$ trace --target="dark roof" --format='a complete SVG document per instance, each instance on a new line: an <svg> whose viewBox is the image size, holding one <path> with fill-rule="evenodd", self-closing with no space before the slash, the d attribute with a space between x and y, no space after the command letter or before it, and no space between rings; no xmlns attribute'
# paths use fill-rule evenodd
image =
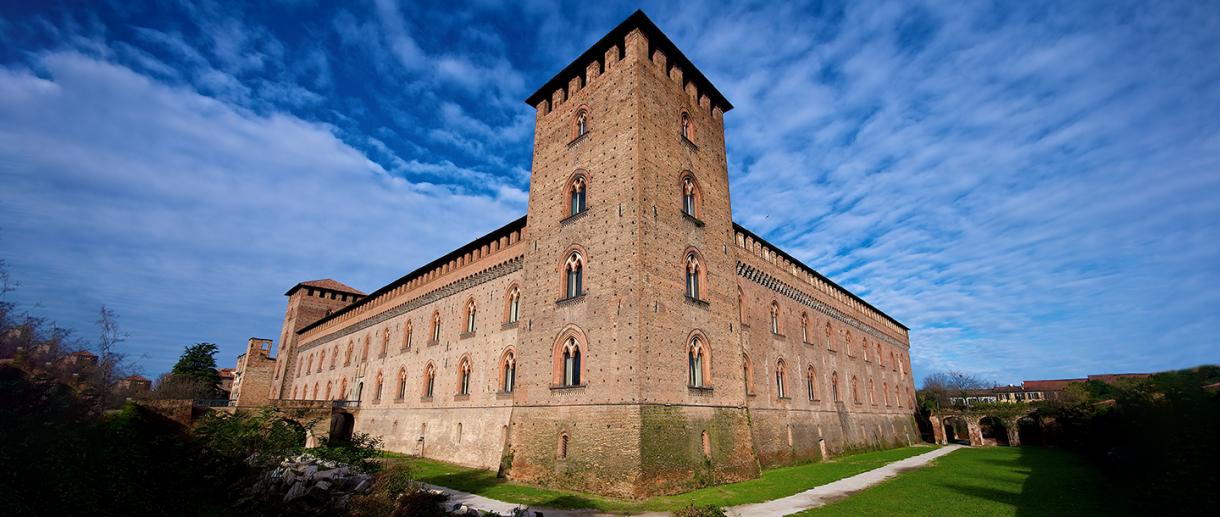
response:
<svg viewBox="0 0 1220 517"><path fill-rule="evenodd" d="M445 264L479 248L483 245L520 230L526 227L526 215L451 252L421 267L364 297L360 300L332 313L317 321L298 330L296 334L302 334L330 320L355 309L374 300L379 296L411 281Z"/></svg>
<svg viewBox="0 0 1220 517"><path fill-rule="evenodd" d="M746 229L735 221L733 224L734 229L743 233L766 246L785 259L805 269L819 279L829 284L845 293L859 303L876 312L904 330L909 330L909 328L857 296L849 290L840 286L822 275L812 268L783 251L778 247L770 243L756 234Z"/></svg>
<svg viewBox="0 0 1220 517"><path fill-rule="evenodd" d="M698 83L700 91L706 93L714 106L719 106L723 112L727 112L734 107L645 14L638 10L591 47L524 101L534 107L544 100L550 99L553 92L559 89L566 89L571 78L584 75L588 64L594 61L604 61L606 51L617 45L622 45L625 38L632 30L639 29L648 39L651 53L652 48L659 48L666 55L668 64L677 66L682 69L684 80Z"/></svg>
<svg viewBox="0 0 1220 517"><path fill-rule="evenodd" d="M346 285L331 279L314 280L297 284L284 295L290 296L302 287L311 287L324 289L363 296L365 293Z"/></svg>

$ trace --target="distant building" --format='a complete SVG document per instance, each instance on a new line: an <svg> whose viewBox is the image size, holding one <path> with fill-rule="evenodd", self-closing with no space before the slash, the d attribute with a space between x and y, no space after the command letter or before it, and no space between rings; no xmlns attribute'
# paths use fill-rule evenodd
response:
<svg viewBox="0 0 1220 517"><path fill-rule="evenodd" d="M217 388L218 388L225 393L227 397L232 398L231 395L235 379L235 368L223 368L217 370L220 380L217 384Z"/></svg>
<svg viewBox="0 0 1220 517"><path fill-rule="evenodd" d="M1085 378L1025 381L1019 386L1012 385L981 389L966 390L964 396L951 397L951 401L957 404L990 403L1001 402L1006 403L1027 402L1058 399L1062 391L1069 385L1073 383L1084 383L1088 381L1099 381L1112 385L1117 385L1119 378L1147 378L1153 374L1147 373L1125 373L1123 374L1112 374L1090 375Z"/></svg>

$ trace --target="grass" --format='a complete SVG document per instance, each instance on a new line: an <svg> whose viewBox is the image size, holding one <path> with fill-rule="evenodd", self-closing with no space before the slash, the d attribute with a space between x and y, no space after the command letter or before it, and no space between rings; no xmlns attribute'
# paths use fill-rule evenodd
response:
<svg viewBox="0 0 1220 517"><path fill-rule="evenodd" d="M760 478L739 483L709 487L678 495L657 497L641 501L546 489L510 482L497 478L495 471L468 468L429 459L390 455L411 462L415 478L424 482L507 502L539 507L567 509L588 508L606 511L672 511L690 504L698 506L713 504L721 507L765 501L796 494L812 488L930 451L930 447L906 447L883 451L851 452L832 461L765 470Z"/></svg>
<svg viewBox="0 0 1220 517"><path fill-rule="evenodd" d="M1104 515L1116 517L1131 514L1122 491L1114 488L1112 480L1084 456L1068 450L1037 447L995 447L959 450L938 459L918 471L909 472L853 496L818 509L806 510L795 515L806 517L881 515L888 516L940 516L949 515L990 516L1061 516Z"/></svg>

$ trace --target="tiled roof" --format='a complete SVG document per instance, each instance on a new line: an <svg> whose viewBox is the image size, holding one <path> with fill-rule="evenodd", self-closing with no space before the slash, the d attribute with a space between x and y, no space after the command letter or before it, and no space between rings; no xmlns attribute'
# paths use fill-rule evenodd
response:
<svg viewBox="0 0 1220 517"><path fill-rule="evenodd" d="M1061 379L1059 380L1048 380L1026 381L1023 384L1026 390L1037 391L1061 391L1069 384L1074 382L1083 383L1088 379Z"/></svg>
<svg viewBox="0 0 1220 517"><path fill-rule="evenodd" d="M124 380L141 381L148 382L152 382L148 379L140 375L130 375L132 376L125 377Z"/></svg>
<svg viewBox="0 0 1220 517"><path fill-rule="evenodd" d="M296 285L285 294L289 296L301 287L313 287L348 293L356 294L362 296L366 293L331 279L322 279L313 281L303 282Z"/></svg>

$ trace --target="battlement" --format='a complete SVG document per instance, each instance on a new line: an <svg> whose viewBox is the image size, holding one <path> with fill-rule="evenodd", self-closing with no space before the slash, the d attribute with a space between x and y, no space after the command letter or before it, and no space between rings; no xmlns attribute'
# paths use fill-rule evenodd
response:
<svg viewBox="0 0 1220 517"><path fill-rule="evenodd" d="M315 329L328 329L374 310L383 304L391 301L406 293L449 277L451 273L495 254L520 242L524 237L526 226L526 217L522 217L452 252L421 267L352 304L325 317L301 329L296 333L303 335Z"/></svg>
<svg viewBox="0 0 1220 517"><path fill-rule="evenodd" d="M761 259L797 279L802 283L815 288L873 321L880 323L904 336L908 335L908 328L849 291L845 289L740 225L734 222L735 242L738 248Z"/></svg>
<svg viewBox="0 0 1220 517"><path fill-rule="evenodd" d="M579 90L626 58L627 49L631 47L628 36L638 35L642 47L646 46L645 58L662 67L664 74L679 82L682 89L688 92L697 105L718 119L734 107L642 11L638 10L526 99L526 103L536 108L540 117L547 115Z"/></svg>

